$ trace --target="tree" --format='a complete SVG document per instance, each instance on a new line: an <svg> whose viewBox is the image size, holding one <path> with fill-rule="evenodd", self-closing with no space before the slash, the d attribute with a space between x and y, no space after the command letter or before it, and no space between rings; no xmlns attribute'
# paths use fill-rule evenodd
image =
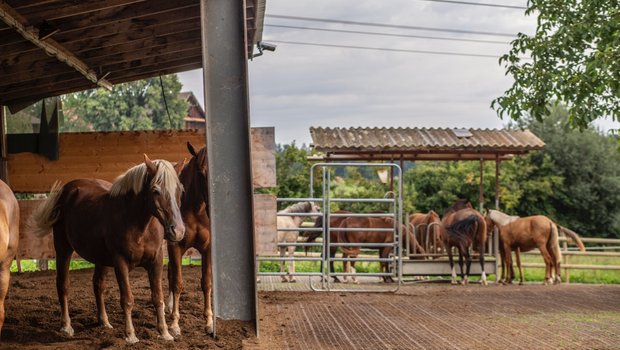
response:
<svg viewBox="0 0 620 350"><path fill-rule="evenodd" d="M298 148L294 141L289 145L284 145L278 144L276 152L276 160L277 196L281 198L303 198L309 196L309 173L310 165L307 158L310 153L309 149L304 146ZM288 205L292 203L283 203Z"/></svg>
<svg viewBox="0 0 620 350"><path fill-rule="evenodd" d="M162 76L166 101L162 97L162 89L159 78L154 78L116 85L112 92L102 89L95 89L68 95L63 98L63 106L65 122L60 131L111 131L134 130L167 129L181 128L188 109L187 102L177 97L182 86L176 75ZM170 118L165 108L167 102Z"/></svg>
<svg viewBox="0 0 620 350"><path fill-rule="evenodd" d="M539 121L551 113L550 105L564 104L568 106L569 115L568 122L571 126L584 130L594 118L609 117L616 121L620 120L620 7L617 0L576 0L566 1L544 0L529 0L526 15L538 13L537 32L532 36L519 33L516 40L512 41L512 49L499 60L506 69L506 74L513 76L514 84L503 96L494 100L491 105L501 117L508 116L515 120L523 118L528 114ZM522 56L530 56L531 60L522 58Z"/></svg>

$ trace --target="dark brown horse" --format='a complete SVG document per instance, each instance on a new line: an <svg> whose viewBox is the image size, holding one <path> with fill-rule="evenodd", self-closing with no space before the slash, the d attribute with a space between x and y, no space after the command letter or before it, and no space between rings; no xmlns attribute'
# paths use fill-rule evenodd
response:
<svg viewBox="0 0 620 350"><path fill-rule="evenodd" d="M389 232L383 231L339 231L337 234L337 243L394 243L394 231ZM395 228L394 219L387 217L348 217L340 223L340 228L361 228L380 229ZM343 258L354 258L358 256L361 250L361 246L344 246L340 247L343 252ZM377 246L378 251L380 259L387 259L393 250L393 246ZM355 261L343 261L344 269L346 273L355 273ZM384 273L389 271L388 262L382 261L380 272ZM392 276L383 276L384 282L393 282ZM353 281L356 281L355 276L352 276ZM365 248L374 249L373 246ZM347 280L346 275L344 280Z"/></svg>
<svg viewBox="0 0 620 350"><path fill-rule="evenodd" d="M19 238L19 210L18 203L11 189L4 182L0 180L0 332L3 325L5 316L4 301L8 291L10 275L10 269L13 259L17 253Z"/></svg>
<svg viewBox="0 0 620 350"><path fill-rule="evenodd" d="M183 188L178 179L178 173L169 162L162 160L151 161L145 154L145 162L130 169L112 183L94 179L78 179L61 186L57 184L53 187L49 198L33 215L30 222L36 234L43 236L52 228L57 262L56 284L61 311L62 332L71 337L74 333L68 311L69 265L74 250L83 258L95 264L93 282L99 322L102 326L111 328L105 309L103 296L106 274L113 266L119 286L121 305L124 312L126 341L130 343L138 342L132 322L132 311L134 300L129 281L129 271L137 266L144 267L148 272L151 291L151 300L156 310L158 331L165 340L173 340L166 325L161 281L163 266L163 240L177 241L183 238L185 229L179 208L180 198Z"/></svg>
<svg viewBox="0 0 620 350"><path fill-rule="evenodd" d="M333 230L341 226L339 225L348 217L340 216L330 216L330 242L334 243L338 241L338 236L339 232ZM323 232L317 231L311 231L308 235L306 242L311 243L315 241L319 236L320 238ZM315 221L314 228L323 228L323 216L319 216ZM338 248L337 246L330 246L329 257L334 258L337 252ZM330 272L333 273L334 271L334 263L331 259L329 263ZM343 214L352 213L349 211L341 210L334 213L337 214ZM341 282L337 276L332 276L335 283Z"/></svg>
<svg viewBox="0 0 620 350"><path fill-rule="evenodd" d="M442 227L441 231L443 242L448 254L452 275L452 283L456 285L456 272L453 259L452 247L456 247L459 254L459 262L462 284L467 284L472 259L468 249L471 247L477 248L480 255L480 263L482 272L481 283L487 284L484 268L484 254L487 237L487 227L485 219L479 212L473 209L470 202L466 200L460 200L446 211L442 220ZM463 265L463 259L466 259L466 272L464 272Z"/></svg>
<svg viewBox="0 0 620 350"><path fill-rule="evenodd" d="M211 301L212 287L211 240L207 178L208 173L207 150L204 146L198 153L188 141L187 146L192 158L180 173L179 178L185 189L181 202L181 214L186 227L186 234L180 242L168 242L169 266L168 272L170 293L169 297L168 308L172 313L171 331L174 336L180 334L179 320L180 316L179 309L180 296L183 290L183 284L181 264L183 255L188 249L193 247L200 252L202 260L201 268L202 270L201 285L204 301L203 316L206 320L207 326L207 333L213 334L213 314Z"/></svg>
<svg viewBox="0 0 620 350"><path fill-rule="evenodd" d="M411 243L412 247L410 249L412 253L418 253L422 254L427 253L441 253L443 249L440 230L441 219L435 211L431 210L427 213L414 213L409 216L409 227L413 229L415 240L416 241Z"/></svg>

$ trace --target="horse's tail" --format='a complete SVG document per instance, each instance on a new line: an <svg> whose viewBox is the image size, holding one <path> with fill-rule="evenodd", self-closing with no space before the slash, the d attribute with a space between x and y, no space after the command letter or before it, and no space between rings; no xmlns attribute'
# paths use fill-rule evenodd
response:
<svg viewBox="0 0 620 350"><path fill-rule="evenodd" d="M550 225L551 235L548 248L549 248L552 253L553 253L556 260L555 262L557 263L561 262L562 255L561 250L559 244L559 238L558 229L556 225L552 223Z"/></svg>
<svg viewBox="0 0 620 350"><path fill-rule="evenodd" d="M59 209L57 206L58 199L63 187L60 181L56 181L52 186L50 193L46 201L38 207L35 210L29 219L27 225L34 235L38 237L42 237L50 232L51 229L57 220L59 215Z"/></svg>
<svg viewBox="0 0 620 350"><path fill-rule="evenodd" d="M477 230L478 222L478 216L473 214L463 219L445 228L447 230L454 233L464 233L469 232L473 233Z"/></svg>
<svg viewBox="0 0 620 350"><path fill-rule="evenodd" d="M559 230L565 235L571 238L572 241L576 243L579 248L580 251L585 251L586 249L578 234L575 232L567 228L560 225L558 225Z"/></svg>
<svg viewBox="0 0 620 350"><path fill-rule="evenodd" d="M304 232L299 233L306 234L307 232L307 236L306 243L310 243L315 242L317 238L321 236L323 232L321 231L314 231L306 232L308 231ZM318 216L314 223L313 228L319 228L323 227L323 216ZM306 254L307 255L309 247L305 245L304 250Z"/></svg>

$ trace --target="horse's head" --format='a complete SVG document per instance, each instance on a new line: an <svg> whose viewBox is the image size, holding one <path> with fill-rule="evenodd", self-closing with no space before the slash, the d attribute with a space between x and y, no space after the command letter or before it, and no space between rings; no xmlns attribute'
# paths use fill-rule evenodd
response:
<svg viewBox="0 0 620 350"><path fill-rule="evenodd" d="M187 147L192 157L185 172L181 176L183 184L189 184L188 187L191 187L191 194L199 194L206 204L208 213L208 158L207 149L205 146L197 152L191 143L187 141ZM183 180L185 176L189 177L188 181Z"/></svg>
<svg viewBox="0 0 620 350"><path fill-rule="evenodd" d="M164 228L164 238L169 241L176 242L183 239L185 232L185 227L180 210L180 201L183 188L178 178L178 172L180 168L175 169L169 161L161 160L152 161L144 154L144 163L146 166L146 184L149 186L145 188L146 202L152 216L156 218Z"/></svg>

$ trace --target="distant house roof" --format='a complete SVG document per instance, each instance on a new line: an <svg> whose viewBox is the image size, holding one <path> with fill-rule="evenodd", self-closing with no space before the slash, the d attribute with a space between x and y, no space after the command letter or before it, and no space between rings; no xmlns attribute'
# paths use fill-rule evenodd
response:
<svg viewBox="0 0 620 350"><path fill-rule="evenodd" d="M524 154L531 150L538 150L544 147L544 142L528 130L500 129L461 129L439 128L333 128L311 127L310 131L313 141L314 150L324 153L324 159L333 160L396 160L400 159L409 160L480 160L510 159L516 154Z"/></svg>
<svg viewBox="0 0 620 350"><path fill-rule="evenodd" d="M201 120L203 123L206 116L206 115L204 110L195 96L192 91L188 91L184 92L179 92L178 97L188 102L190 106L189 109L193 108L199 113ZM190 116L188 116L184 119L187 121L199 121L197 120L193 120L197 118Z"/></svg>

